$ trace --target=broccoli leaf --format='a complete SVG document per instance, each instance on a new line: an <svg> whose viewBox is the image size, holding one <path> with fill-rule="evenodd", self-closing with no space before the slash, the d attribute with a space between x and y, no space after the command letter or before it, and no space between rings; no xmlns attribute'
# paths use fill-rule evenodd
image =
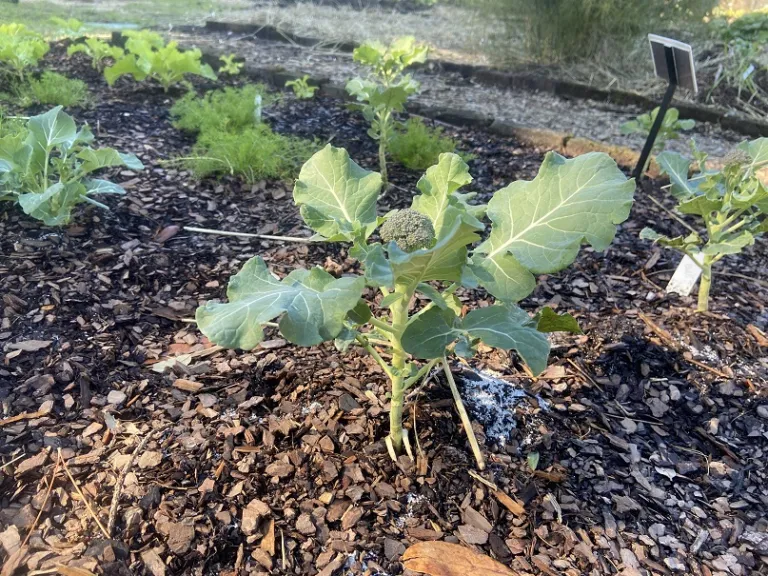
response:
<svg viewBox="0 0 768 576"><path fill-rule="evenodd" d="M533 274L553 273L569 265L577 256L581 244L584 240L598 250L606 249L615 235L617 225L628 217L634 194L634 181L628 180L610 157L602 153L590 153L569 160L553 152L548 152L534 181L518 181L497 192L488 204L487 213L493 224L490 236L475 252L487 255L474 265L483 271L475 271L482 285L497 298L506 301L517 301L528 295L534 286Z"/></svg>
<svg viewBox="0 0 768 576"><path fill-rule="evenodd" d="M670 191L677 199L683 200L698 194L698 192L695 185L689 181L688 177L691 161L678 153L666 151L656 156L656 160L662 171L668 175L672 185Z"/></svg>
<svg viewBox="0 0 768 576"><path fill-rule="evenodd" d="M536 322L537 331L546 333L559 332L568 332L572 334L581 334L583 333L576 320L569 314L557 314L552 308L546 307L538 312L534 318Z"/></svg>
<svg viewBox="0 0 768 576"><path fill-rule="evenodd" d="M231 279L227 291L228 303L209 303L197 309L196 318L199 328L212 342L229 348L252 349L263 339L263 324L279 316L279 329L284 337L295 344L309 346L336 338L342 331L344 319L350 311L357 307L365 285L363 278L354 277L335 278L319 267L293 270L282 282L272 276L263 260L258 256L250 259L238 274Z"/></svg>
<svg viewBox="0 0 768 576"><path fill-rule="evenodd" d="M309 227L324 237L333 241L346 240L350 241L361 235L366 238L371 234L377 223L376 203L381 186L381 175L365 170L350 159L346 150L329 145L314 154L302 168L295 185L293 195L295 203L300 207L301 216Z"/></svg>

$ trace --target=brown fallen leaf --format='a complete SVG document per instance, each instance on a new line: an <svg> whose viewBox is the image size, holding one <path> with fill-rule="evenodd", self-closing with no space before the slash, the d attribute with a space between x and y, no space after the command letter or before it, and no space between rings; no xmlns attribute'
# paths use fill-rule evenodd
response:
<svg viewBox="0 0 768 576"><path fill-rule="evenodd" d="M525 509L523 505L519 502L508 495L504 492L500 490L497 490L493 492L496 497L509 511L518 516L525 516Z"/></svg>
<svg viewBox="0 0 768 576"><path fill-rule="evenodd" d="M402 558L403 564L406 569L432 576L518 576L517 574L500 563L487 556L479 554L470 549L460 545L443 542L435 542L429 541L416 544L407 549Z"/></svg>
<svg viewBox="0 0 768 576"><path fill-rule="evenodd" d="M63 576L96 576L94 573L86 569L78 567L71 567L63 565L57 565L56 567L57 573Z"/></svg>
<svg viewBox="0 0 768 576"><path fill-rule="evenodd" d="M756 326L752 324L747 325L747 330L750 334L756 341L759 346L764 347L768 347L768 337L766 337L765 333Z"/></svg>

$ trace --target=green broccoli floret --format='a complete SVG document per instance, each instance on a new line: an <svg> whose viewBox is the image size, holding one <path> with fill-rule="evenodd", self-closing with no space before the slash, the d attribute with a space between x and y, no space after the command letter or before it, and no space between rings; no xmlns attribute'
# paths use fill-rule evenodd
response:
<svg viewBox="0 0 768 576"><path fill-rule="evenodd" d="M429 248L435 240L435 232L430 218L412 209L404 209L393 212L380 228L380 237L386 242L394 241L403 251L410 252L423 248Z"/></svg>
<svg viewBox="0 0 768 576"><path fill-rule="evenodd" d="M726 167L741 166L752 163L752 159L750 155L745 151L741 149L735 148L726 154L723 161Z"/></svg>

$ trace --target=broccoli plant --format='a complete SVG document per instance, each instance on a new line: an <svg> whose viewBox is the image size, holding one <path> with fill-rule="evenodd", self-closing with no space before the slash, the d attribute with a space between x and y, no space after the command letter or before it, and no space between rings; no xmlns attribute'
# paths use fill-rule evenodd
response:
<svg viewBox="0 0 768 576"><path fill-rule="evenodd" d="M379 142L379 166L385 190L387 186L387 149L395 127L395 114L403 111L408 97L419 90L419 83L403 72L406 68L416 63L422 63L426 61L428 50L426 46L417 44L413 37L403 37L393 40L389 47L377 42L368 42L355 49L353 55L354 60L368 67L370 72L367 78L356 77L348 82L346 86L347 92L356 98L366 119L372 125L367 134Z"/></svg>
<svg viewBox="0 0 768 576"><path fill-rule="evenodd" d="M66 37L71 37L76 36L82 33L86 25L81 21L75 18L70 18L66 19L54 16L50 18L50 21L58 27L59 33Z"/></svg>
<svg viewBox="0 0 768 576"><path fill-rule="evenodd" d="M235 61L236 56L235 54L221 55L219 59L222 63L218 71L222 74L227 74L232 76L240 74L241 71L244 66L244 63Z"/></svg>
<svg viewBox="0 0 768 576"><path fill-rule="evenodd" d="M142 29L141 31L127 31L122 34L128 38L125 45L126 52L111 66L104 70L104 76L111 87L120 76L130 75L137 81L143 81L149 77L158 81L166 93L172 85L183 80L185 75L190 74L201 76L213 80L218 78L211 67L201 61L202 54L199 49L180 51L177 42L173 41L166 44L160 34Z"/></svg>
<svg viewBox="0 0 768 576"><path fill-rule="evenodd" d="M25 213L51 226L67 224L70 220L72 208L83 201L107 209L107 206L93 199L97 194L124 194L124 190L118 185L106 180L91 177L94 172L103 168L123 166L133 170L143 169L142 163L132 154L124 154L110 148L93 149L90 145L94 138L87 124L78 130L73 119L58 106L43 114L29 118L24 126L17 126L0 138L0 200L17 202Z"/></svg>
<svg viewBox="0 0 768 576"><path fill-rule="evenodd" d="M285 86L287 88L291 88L295 96L299 99L312 99L318 88L319 87L308 84L309 75L304 75L303 77L288 81L286 81Z"/></svg>
<svg viewBox="0 0 768 576"><path fill-rule="evenodd" d="M679 139L681 131L694 129L695 121L691 119L679 120L679 111L675 108L670 108L666 113L652 150L656 153L663 151L668 141ZM620 127L621 133L625 135L634 134L638 134L644 137L648 136L659 112L659 107L656 107L652 112L639 115L633 120L623 123ZM647 169L647 162L644 168Z"/></svg>
<svg viewBox="0 0 768 576"><path fill-rule="evenodd" d="M25 25L16 23L0 24L0 71L6 71L12 73L21 84L25 79L25 72L30 68L36 66L38 62L49 51L49 45L41 35L29 29Z"/></svg>
<svg viewBox="0 0 768 576"><path fill-rule="evenodd" d="M104 41L94 37L89 37L82 42L70 45L67 51L67 55L71 56L77 53L83 53L90 57L92 67L100 72L104 70L105 62L108 58L116 61L124 56L124 51L121 47L112 45Z"/></svg>
<svg viewBox="0 0 768 576"><path fill-rule="evenodd" d="M410 208L377 216L377 199L382 189L382 175L360 168L343 149L326 146L303 165L292 195L306 224L316 232L316 240L351 243L349 254L360 262L364 275L336 278L320 267L294 270L281 280L272 275L262 257L254 256L229 282L227 303L208 302L196 311L197 326L212 342L228 348L250 350L264 339L263 327L275 319L283 337L296 345L313 346L332 339L342 351L357 341L381 367L391 383L389 440L396 451L402 448L404 393L452 353L471 358L480 342L505 350L515 350L534 374L545 370L550 347L546 332L579 330L574 319L545 308L531 316L516 304L536 288L535 274L554 273L573 262L584 240L600 251L608 247L615 234L617 224L628 218L635 186L606 154L590 153L571 160L549 152L533 181L517 181L496 192L486 207L469 203L475 194L459 192L472 181L468 167L457 154L444 153L419 181ZM464 308L455 293L458 289L482 287L497 299L494 305L462 314ZM478 245L486 227L482 221L486 213L492 224L489 237ZM424 298L430 303L420 308L415 304ZM377 227L381 242L372 239Z"/></svg>
<svg viewBox="0 0 768 576"><path fill-rule="evenodd" d="M700 266L702 272L699 287L697 311L708 311L713 265L729 254L736 254L755 242L755 237L768 231L768 189L757 176L757 170L768 163L768 138L761 138L748 142L744 142L726 156L722 170L707 169L706 164L707 155L698 151L692 141L693 155L698 164L699 173L689 179L691 161L676 153L664 152L656 158L663 172L669 175L672 195L678 200L677 211L686 215L694 215L702 218L706 233L691 229L690 235L671 238L660 234L649 228L642 229L641 238L648 239L687 255Z"/></svg>

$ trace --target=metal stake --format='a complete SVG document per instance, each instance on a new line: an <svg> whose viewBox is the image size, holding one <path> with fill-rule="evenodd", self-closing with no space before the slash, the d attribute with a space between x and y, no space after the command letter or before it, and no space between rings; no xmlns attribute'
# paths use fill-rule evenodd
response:
<svg viewBox="0 0 768 576"><path fill-rule="evenodd" d="M665 54L670 83L663 97L659 110L646 141L638 162L632 174L636 180L642 176L647 161L651 153L665 116L677 87L678 82L674 55L674 51L671 47L665 46Z"/></svg>

